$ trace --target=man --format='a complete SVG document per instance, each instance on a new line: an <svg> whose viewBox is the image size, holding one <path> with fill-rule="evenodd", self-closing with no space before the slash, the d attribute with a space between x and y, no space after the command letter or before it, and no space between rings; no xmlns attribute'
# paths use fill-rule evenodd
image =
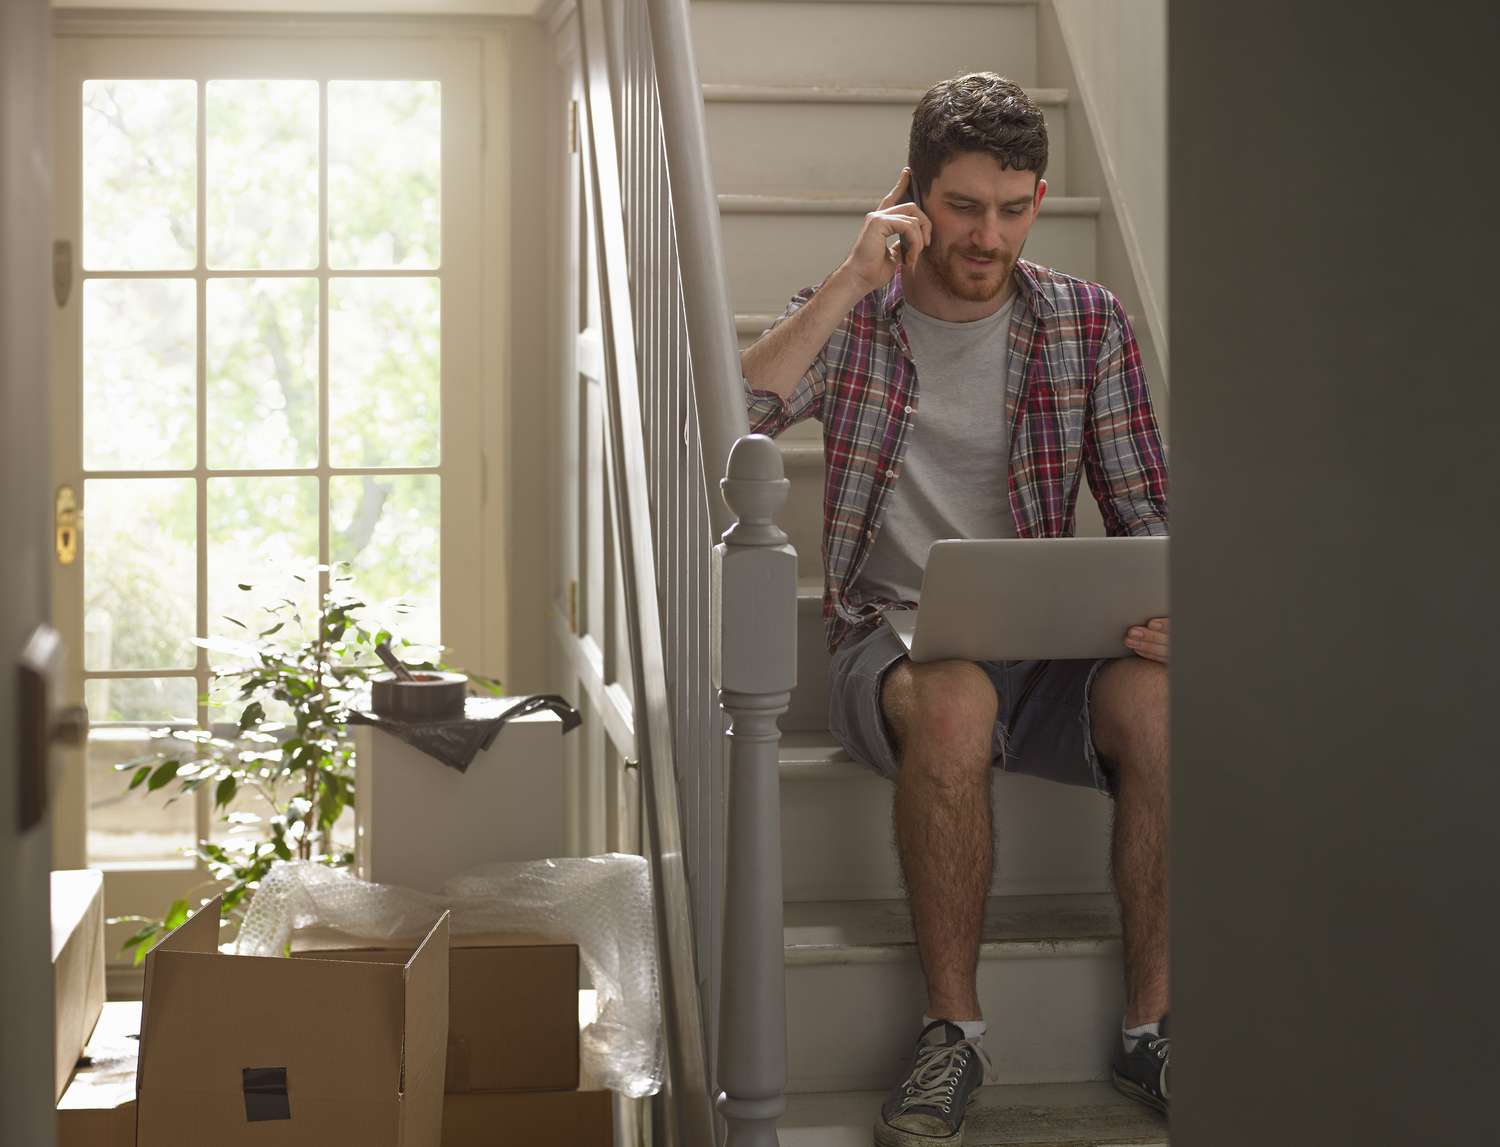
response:
<svg viewBox="0 0 1500 1147"><path fill-rule="evenodd" d="M894 780L895 835L929 999L910 1072L894 1086L874 1127L880 1145L961 1145L965 1109L988 1064L975 974L993 853L989 781L991 765L1099 789L1116 799L1111 866L1121 907L1128 1000L1113 1072L1117 1088L1165 1112L1168 1103L1167 962L1167 618L1148 619L1124 636L1120 659L913 664L879 617L885 608L915 606L928 547L939 537L1068 537L1080 478L1086 478L1111 536L1167 534L1166 463L1136 343L1122 308L1103 287L1019 259L1046 192L1047 135L1041 114L1020 87L992 73L974 73L936 84L913 111L907 169L863 226L845 262L817 286L797 293L778 322L741 356L752 430L774 435L809 415L823 421L827 470L824 507L825 631L831 650L830 725L847 752Z"/></svg>

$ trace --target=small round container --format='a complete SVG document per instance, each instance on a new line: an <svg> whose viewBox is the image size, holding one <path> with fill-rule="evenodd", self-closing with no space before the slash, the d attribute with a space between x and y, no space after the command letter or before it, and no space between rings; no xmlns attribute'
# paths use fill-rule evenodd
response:
<svg viewBox="0 0 1500 1147"><path fill-rule="evenodd" d="M413 669L412 673L416 679L410 682L400 680L394 673L388 672L371 677L371 706L376 714L400 721L440 720L461 718L464 714L468 680L464 674Z"/></svg>

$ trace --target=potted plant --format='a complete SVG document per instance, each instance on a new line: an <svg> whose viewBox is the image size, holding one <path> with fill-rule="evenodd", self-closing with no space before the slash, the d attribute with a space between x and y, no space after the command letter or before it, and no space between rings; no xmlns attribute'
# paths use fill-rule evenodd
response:
<svg viewBox="0 0 1500 1147"><path fill-rule="evenodd" d="M195 644L239 657L243 664L213 673L215 683L245 702L232 737L204 729L157 729L151 736L162 744L150 754L114 766L133 773L128 787L150 793L171 790L167 804L210 785L213 811L229 829L222 842L199 839L194 850L213 878L196 907L186 898L173 902L160 919L129 915L109 920L142 924L122 945L138 965L160 936L181 924L214 895L223 894L223 925L238 924L258 883L276 861L301 859L343 868L353 862L352 850L337 848L331 831L355 799L354 745L348 733L349 713L367 703L369 679L386 668L374 651L393 634L368 622L365 603L347 589L351 575L334 573L311 632L292 641L281 635L290 619L299 633L303 617L289 597L261 609L270 624L257 631L234 617L226 618L247 632L245 641L196 637ZM232 808L237 796L248 791L258 794L269 815ZM469 679L493 694L501 691L500 683L471 673ZM413 668L446 669L450 666L427 661L410 663Z"/></svg>

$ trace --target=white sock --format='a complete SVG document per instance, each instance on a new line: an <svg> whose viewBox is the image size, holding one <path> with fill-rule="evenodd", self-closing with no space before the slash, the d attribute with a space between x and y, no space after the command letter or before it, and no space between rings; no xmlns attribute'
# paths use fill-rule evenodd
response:
<svg viewBox="0 0 1500 1147"><path fill-rule="evenodd" d="M1139 1041L1147 1035L1156 1036L1160 1035L1159 1020L1132 1028L1125 1027L1122 1020L1122 1038L1127 1055L1133 1052Z"/></svg>
<svg viewBox="0 0 1500 1147"><path fill-rule="evenodd" d="M947 1021L962 1029L965 1038L973 1040L977 1042L981 1040L988 1027L983 1019L978 1020L951 1020ZM924 1030L929 1025L935 1022L935 1018L924 1014L922 1018L922 1026Z"/></svg>

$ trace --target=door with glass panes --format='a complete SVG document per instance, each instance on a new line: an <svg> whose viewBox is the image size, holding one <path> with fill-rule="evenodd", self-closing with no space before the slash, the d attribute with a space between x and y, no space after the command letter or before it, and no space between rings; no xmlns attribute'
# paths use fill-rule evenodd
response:
<svg viewBox="0 0 1500 1147"><path fill-rule="evenodd" d="M244 702L212 681L235 655L193 643L194 636L231 641L275 624L265 606L293 602L309 631L331 570L346 570L377 621L455 664L478 666L480 456L480 58L474 41L434 39L62 37L56 55L56 284L52 479L59 501L76 500L80 523L74 560L54 564L55 621L73 652L69 683L89 709L94 727L58 798L56 864L105 869L107 914L160 917L174 899L204 894L209 875L192 855L195 840L252 831L275 807L268 794L241 791L229 825L211 813L211 785L166 805L171 788L131 791L115 764L149 749L149 728L233 724ZM118 925L107 938L112 963L131 926ZM333 835L352 845L352 815Z"/></svg>

